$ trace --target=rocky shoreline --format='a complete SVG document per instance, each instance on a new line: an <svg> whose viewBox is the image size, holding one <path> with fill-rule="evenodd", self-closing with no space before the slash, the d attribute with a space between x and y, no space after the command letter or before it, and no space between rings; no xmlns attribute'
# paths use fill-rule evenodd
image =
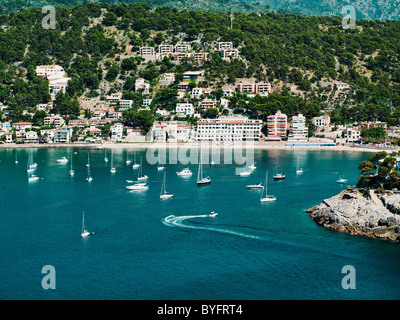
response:
<svg viewBox="0 0 400 320"><path fill-rule="evenodd" d="M381 193L376 193L374 189L366 193L364 189L347 189L335 196L325 200L318 205L306 210L306 211L316 223L326 228L340 232L344 232L367 237L383 239L393 241L400 241L400 194L391 192Z"/></svg>

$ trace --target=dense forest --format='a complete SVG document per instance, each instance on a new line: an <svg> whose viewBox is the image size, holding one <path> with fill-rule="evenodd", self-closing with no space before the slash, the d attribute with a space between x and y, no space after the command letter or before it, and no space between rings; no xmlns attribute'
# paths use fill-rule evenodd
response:
<svg viewBox="0 0 400 320"><path fill-rule="evenodd" d="M43 29L42 24L43 14L39 7L0 15L0 101L11 108L10 116L20 120L24 110L49 100L44 81L35 76L36 65L55 63L62 65L71 78L68 88L66 105L76 105L76 99L84 95L88 97L108 94L122 88L125 98L140 101L144 97L134 92L134 80L139 77L146 78L156 88L159 75L166 72L174 72L178 78L184 71L204 69L206 81L201 85L219 88L226 84L232 84L239 78L253 78L272 82L275 90L271 96L250 98L238 94L230 98L231 105L238 111L253 116L265 118L268 114L281 110L291 116L301 111L309 118L317 116L322 109L329 110L334 123L373 120L385 121L392 125L399 125L400 105L400 21L357 21L357 29L343 30L341 17L326 17L305 16L289 13L251 13L235 12L232 27L230 14L224 12L179 10L168 7L158 7L153 10L146 4L109 4L105 2L69 7L56 7L56 29ZM211 59L202 65L188 59L179 64L173 64L167 57L162 61L143 63L140 57L121 59L124 55L137 53L141 45L157 46L162 43L174 44L181 40L192 42L195 51L210 51ZM218 53L208 49L217 41L231 41L239 50L241 59L223 60ZM159 90L155 89L151 94L158 106L169 108L175 103L176 85ZM348 83L352 89L341 95L331 89L334 79ZM211 94L215 97L219 97L221 93L218 89Z"/></svg>

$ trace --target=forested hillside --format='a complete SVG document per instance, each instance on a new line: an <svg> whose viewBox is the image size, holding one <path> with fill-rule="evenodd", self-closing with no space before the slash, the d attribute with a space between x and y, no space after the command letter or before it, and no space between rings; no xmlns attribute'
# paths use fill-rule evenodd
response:
<svg viewBox="0 0 400 320"><path fill-rule="evenodd" d="M56 63L63 66L71 78L66 97L60 98L71 102L60 103L67 106L65 114L71 114L70 108L76 110L76 98L102 96L121 89L126 99L140 100L144 97L134 91L134 80L143 76L152 86L151 96L160 107L170 108L176 101L176 85L160 88L156 85L159 77L162 73L175 73L178 79L184 71L205 69L205 86L216 88L212 94L216 96L220 95L219 88L226 84L234 84L238 78L255 78L260 81L267 80L273 84L274 93L266 97L258 96L251 98L236 95L229 100L233 107L252 116L266 116L280 109L290 116L302 111L308 118L318 115L321 109L329 109L333 122L368 120L386 121L390 124L399 124L400 106L400 22L358 21L356 30L342 30L340 17L308 17L294 14L262 13L235 13L232 27L229 13L205 11L181 11L167 7L159 7L152 11L147 4L113 5L91 3L87 6L57 7L57 29L43 29L41 23L44 16L39 8L25 10L0 17L0 101L11 108L10 116L15 119L23 119L23 110L34 108L35 104L48 102L49 98L45 80L35 76L36 65ZM192 44L193 50L209 51L211 59L202 65L188 58L179 64L172 63L168 57L156 62L144 62L137 54L140 46L147 45L155 48L164 43L175 44L182 40ZM217 41L230 41L239 49L240 59L223 60L218 52L210 51L210 46ZM345 95L331 90L334 79L348 83L351 88Z"/></svg>

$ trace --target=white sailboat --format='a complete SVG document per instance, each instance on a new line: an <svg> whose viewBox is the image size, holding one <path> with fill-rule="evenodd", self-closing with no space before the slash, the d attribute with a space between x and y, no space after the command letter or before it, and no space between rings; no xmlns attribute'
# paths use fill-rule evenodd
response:
<svg viewBox="0 0 400 320"><path fill-rule="evenodd" d="M299 158L298 156L297 163L296 173L299 174L303 173L303 169L299 167Z"/></svg>
<svg viewBox="0 0 400 320"><path fill-rule="evenodd" d="M28 156L27 171L28 173L32 173L36 170L37 166L37 164L35 163L33 163L33 153L31 149L30 152Z"/></svg>
<svg viewBox="0 0 400 320"><path fill-rule="evenodd" d="M111 152L111 166L110 173L114 173L116 172L116 168L114 167L113 160L113 149Z"/></svg>
<svg viewBox="0 0 400 320"><path fill-rule="evenodd" d="M92 182L93 180L92 176L91 178L90 169L90 155L88 152L88 161L87 165L88 169L88 175L86 179L87 182Z"/></svg>
<svg viewBox="0 0 400 320"><path fill-rule="evenodd" d="M211 179L208 176L203 178L202 158L202 153L200 153L199 162L198 174L197 181L197 186L203 186L208 185L211 183Z"/></svg>
<svg viewBox="0 0 400 320"><path fill-rule="evenodd" d="M268 181L268 170L266 173L265 186L265 187L262 191L260 199L261 202L271 202L276 201L276 197L272 195L268 195L267 187ZM263 197L264 193L264 189L265 191L265 197Z"/></svg>
<svg viewBox="0 0 400 320"><path fill-rule="evenodd" d="M15 151L15 164L18 164L17 151Z"/></svg>
<svg viewBox="0 0 400 320"><path fill-rule="evenodd" d="M132 169L136 169L140 167L140 164L136 163L136 151L134 151L134 164L132 165Z"/></svg>
<svg viewBox="0 0 400 320"><path fill-rule="evenodd" d="M136 180L140 181L147 180L148 178L148 176L146 175L142 175L142 157L141 160L140 165L138 173L138 179Z"/></svg>
<svg viewBox="0 0 400 320"><path fill-rule="evenodd" d="M92 234L94 233L89 232L85 227L84 215L84 211L83 213L82 221L81 236L83 238L87 237Z"/></svg>
<svg viewBox="0 0 400 320"><path fill-rule="evenodd" d="M166 173L164 170L164 177L160 193L160 199L163 199L161 200L167 199L173 197L173 194L166 191Z"/></svg>
<svg viewBox="0 0 400 320"><path fill-rule="evenodd" d="M126 154L127 156L126 165L130 165L131 161L129 158L129 154L128 149Z"/></svg>
<svg viewBox="0 0 400 320"><path fill-rule="evenodd" d="M276 172L274 176L273 177L274 180L284 180L285 178L285 176L282 171L282 164L281 167L281 171L279 174L278 169L278 159L277 161L276 168Z"/></svg>
<svg viewBox="0 0 400 320"><path fill-rule="evenodd" d="M71 168L69 172L71 177L75 176L74 175L73 165L72 158L72 153L71 156Z"/></svg>
<svg viewBox="0 0 400 320"><path fill-rule="evenodd" d="M107 164L108 160L106 150L105 148L105 156L104 160Z"/></svg>
<svg viewBox="0 0 400 320"><path fill-rule="evenodd" d="M39 180L39 177L33 174L31 174L28 178L28 182L33 182Z"/></svg>

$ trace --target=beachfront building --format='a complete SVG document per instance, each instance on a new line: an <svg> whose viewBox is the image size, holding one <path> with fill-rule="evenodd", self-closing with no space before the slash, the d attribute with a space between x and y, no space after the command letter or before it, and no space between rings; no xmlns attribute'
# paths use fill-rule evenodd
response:
<svg viewBox="0 0 400 320"><path fill-rule="evenodd" d="M327 114L322 116L312 118L312 123L315 127L317 132L324 131L329 131L330 129L330 116Z"/></svg>
<svg viewBox="0 0 400 320"><path fill-rule="evenodd" d="M5 143L12 143L13 141L13 134L10 132L4 131L6 132L2 131L2 134L1 132L0 136L5 136Z"/></svg>
<svg viewBox="0 0 400 320"><path fill-rule="evenodd" d="M288 124L287 121L287 115L282 113L279 109L274 115L269 115L267 118L267 135L266 139L269 140L281 140L281 139L286 137L287 135Z"/></svg>
<svg viewBox="0 0 400 320"><path fill-rule="evenodd" d="M114 142L121 142L123 137L123 133L124 125L120 123L115 123L111 128L111 141Z"/></svg>
<svg viewBox="0 0 400 320"><path fill-rule="evenodd" d="M288 140L289 141L307 141L308 139L308 129L305 123L307 119L301 114L296 115L298 116L293 116L289 131Z"/></svg>
<svg viewBox="0 0 400 320"><path fill-rule="evenodd" d="M72 138L72 129L67 127L63 128L57 129L54 131L54 143L70 143Z"/></svg>
<svg viewBox="0 0 400 320"><path fill-rule="evenodd" d="M191 132L191 127L184 123L180 123L177 121L170 121L166 122L154 123L152 132L153 134L153 141L158 142L185 142L189 141L190 136Z"/></svg>
<svg viewBox="0 0 400 320"><path fill-rule="evenodd" d="M361 142L361 131L356 127L347 127L343 132L343 136L346 142L347 143Z"/></svg>
<svg viewBox="0 0 400 320"><path fill-rule="evenodd" d="M33 131L28 131L29 132L26 132L24 141L26 142L24 143L39 143L39 140L37 132Z"/></svg>
<svg viewBox="0 0 400 320"><path fill-rule="evenodd" d="M259 141L262 124L262 120L256 120L243 117L222 117L218 119L202 119L197 124L197 133L196 137L197 141Z"/></svg>
<svg viewBox="0 0 400 320"><path fill-rule="evenodd" d="M17 131L23 131L25 132L32 129L32 123L28 122L16 122L18 123L13 123L12 127Z"/></svg>

